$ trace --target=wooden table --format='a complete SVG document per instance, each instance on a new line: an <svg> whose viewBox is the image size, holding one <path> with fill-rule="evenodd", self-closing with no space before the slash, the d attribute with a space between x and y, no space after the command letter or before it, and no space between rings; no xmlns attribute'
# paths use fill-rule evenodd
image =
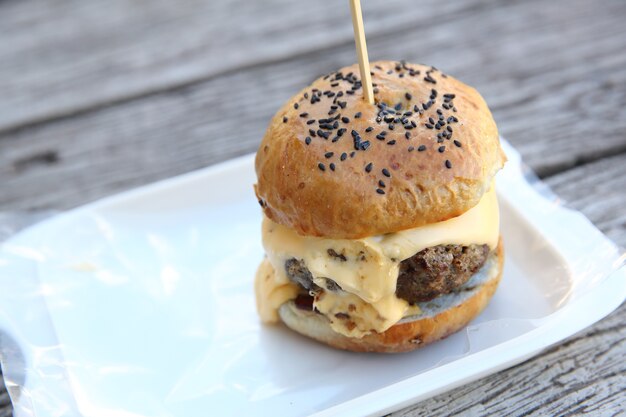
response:
<svg viewBox="0 0 626 417"><path fill-rule="evenodd" d="M180 0L174 1L4 0L0 2L0 209L4 211L61 210L140 185L210 165L255 150L271 116L285 100L319 75L356 61L347 0L309 1ZM490 104L501 132L523 155L527 163L571 206L583 212L618 244L626 246L626 2L603 0L452 1L362 0L371 59L401 59L432 64L476 87ZM566 415L584 413L611 415L623 414L626 402L626 309L624 305L609 317L527 362L406 409L393 415ZM11 415L8 395L0 392L0 416Z"/></svg>

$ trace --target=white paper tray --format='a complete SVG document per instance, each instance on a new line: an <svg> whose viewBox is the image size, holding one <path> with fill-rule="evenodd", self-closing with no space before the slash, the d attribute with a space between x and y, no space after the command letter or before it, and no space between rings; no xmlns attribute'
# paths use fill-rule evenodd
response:
<svg viewBox="0 0 626 417"><path fill-rule="evenodd" d="M505 143L509 162L498 178L497 189L502 211L502 232L506 250L505 270L502 283L489 307L466 329L437 344L408 354L390 355L360 354L336 351L303 338L279 326L264 327L258 323L252 286L255 269L263 255L260 236L261 214L253 194L254 171L252 155L106 199L56 217L21 232L5 243L0 254L0 325L4 374L15 404L16 416L84 415L89 416L204 416L208 415L337 416L381 415L518 363L607 315L626 298L626 275L618 249L581 214L564 208L540 183L528 184L517 152Z"/></svg>

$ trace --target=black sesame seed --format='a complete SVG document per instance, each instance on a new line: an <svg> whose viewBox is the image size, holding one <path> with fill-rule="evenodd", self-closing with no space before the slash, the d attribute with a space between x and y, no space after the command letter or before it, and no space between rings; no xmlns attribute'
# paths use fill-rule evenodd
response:
<svg viewBox="0 0 626 417"><path fill-rule="evenodd" d="M426 146L425 145L421 145L417 148L418 152L422 152L426 150Z"/></svg>
<svg viewBox="0 0 626 417"><path fill-rule="evenodd" d="M325 171L325 165L322 163L318 163L318 167L321 171Z"/></svg>
<svg viewBox="0 0 626 417"><path fill-rule="evenodd" d="M379 93L379 89L377 88L373 88L373 93L375 94Z"/></svg>
<svg viewBox="0 0 626 417"><path fill-rule="evenodd" d="M395 110L400 110L402 108L402 104L401 103L397 103L394 107Z"/></svg>
<svg viewBox="0 0 626 417"><path fill-rule="evenodd" d="M370 146L370 142L368 141L363 141L360 146L360 150L364 150L363 151L367 150Z"/></svg>
<svg viewBox="0 0 626 417"><path fill-rule="evenodd" d="M341 120L343 123L349 123L350 121L351 120L347 117L342 117Z"/></svg>
<svg viewBox="0 0 626 417"><path fill-rule="evenodd" d="M453 142L457 147L461 147L462 146L461 142L457 141L459 140L454 140Z"/></svg>
<svg viewBox="0 0 626 417"><path fill-rule="evenodd" d="M353 151L349 154L351 159L352 158L355 156L356 152L354 151Z"/></svg>
<svg viewBox="0 0 626 417"><path fill-rule="evenodd" d="M373 127L369 127L365 129L365 132L369 132L368 133L372 131L373 129Z"/></svg>
<svg viewBox="0 0 626 417"><path fill-rule="evenodd" d="M332 152L326 152L328 153L324 153L326 154L324 155L327 159L332 157L335 154Z"/></svg>
<svg viewBox="0 0 626 417"><path fill-rule="evenodd" d="M285 123L289 120L288 119L285 115L282 120L284 121L282 122Z"/></svg>
<svg viewBox="0 0 626 417"><path fill-rule="evenodd" d="M337 131L337 135L340 136L342 136L346 131L346 129L345 128L341 128Z"/></svg>
<svg viewBox="0 0 626 417"><path fill-rule="evenodd" d="M347 154L345 152L341 154L340 159L342 161L343 161L347 158Z"/></svg>
<svg viewBox="0 0 626 417"><path fill-rule="evenodd" d="M307 144L308 146L311 142L311 137L308 137L308 135L305 139L306 146Z"/></svg>
<svg viewBox="0 0 626 417"><path fill-rule="evenodd" d="M443 97L447 99L453 100L456 96L455 94L444 94Z"/></svg>
<svg viewBox="0 0 626 417"><path fill-rule="evenodd" d="M299 108L299 104L298 103L294 103L293 107L297 110Z"/></svg>
<svg viewBox="0 0 626 417"><path fill-rule="evenodd" d="M378 183L381 188L385 188L386 186L385 182L383 180L379 180L379 182Z"/></svg>
<svg viewBox="0 0 626 417"><path fill-rule="evenodd" d="M382 174L387 177L391 177L391 175L389 171L385 168L382 169Z"/></svg>
<svg viewBox="0 0 626 417"><path fill-rule="evenodd" d="M435 122L433 118L431 117L430 116L428 120L430 124L435 124Z"/></svg>
<svg viewBox="0 0 626 417"><path fill-rule="evenodd" d="M407 92L406 94L405 92L405 97L407 100L411 100L412 99L412 95L411 94Z"/></svg>
<svg viewBox="0 0 626 417"><path fill-rule="evenodd" d="M445 151L445 146L440 146L438 149L439 152L442 153Z"/></svg>
<svg viewBox="0 0 626 417"><path fill-rule="evenodd" d="M304 118L308 117L309 113L305 112L303 114L302 112L299 116L303 118Z"/></svg>
<svg viewBox="0 0 626 417"><path fill-rule="evenodd" d="M408 148L408 152L412 152L415 148L413 146L409 146Z"/></svg>
<svg viewBox="0 0 626 417"><path fill-rule="evenodd" d="M431 124L427 124L429 123L425 124L425 127L429 129L433 129L433 125Z"/></svg>
<svg viewBox="0 0 626 417"><path fill-rule="evenodd" d="M331 171L335 171L335 164L333 163L332 162L329 166L331 170Z"/></svg>
<svg viewBox="0 0 626 417"><path fill-rule="evenodd" d="M312 137L316 137L317 136L315 130L313 129L309 129L309 132Z"/></svg>
<svg viewBox="0 0 626 417"><path fill-rule="evenodd" d="M377 134L379 135L376 135L376 139L380 140L382 140L380 141L385 140L385 136L381 134Z"/></svg>
<svg viewBox="0 0 626 417"><path fill-rule="evenodd" d="M431 77L429 73L425 78L424 76L424 81L434 84L436 84L436 80Z"/></svg>
<svg viewBox="0 0 626 417"><path fill-rule="evenodd" d="M445 163L446 168L451 169L452 165L450 161L448 160L446 160Z"/></svg>
<svg viewBox="0 0 626 417"><path fill-rule="evenodd" d="M388 142L387 141L387 145L394 145L396 144L396 140L392 140Z"/></svg>
<svg viewBox="0 0 626 417"><path fill-rule="evenodd" d="M352 130L351 133L352 136L354 137L358 137L359 135L357 131L356 130Z"/></svg>
<svg viewBox="0 0 626 417"><path fill-rule="evenodd" d="M373 165L371 162L367 164L365 168L365 171L369 173L369 171L370 173L373 167Z"/></svg>
<svg viewBox="0 0 626 417"><path fill-rule="evenodd" d="M384 195L385 193L385 191L379 188L375 191L379 194Z"/></svg>
<svg viewBox="0 0 626 417"><path fill-rule="evenodd" d="M406 139L410 139L411 135L410 132L405 132L405 137Z"/></svg>
<svg viewBox="0 0 626 417"><path fill-rule="evenodd" d="M446 129L448 132L452 133L453 131L453 130L451 126L447 126Z"/></svg>
<svg viewBox="0 0 626 417"><path fill-rule="evenodd" d="M361 112L357 112L354 116L354 118L358 118L357 119L361 117L362 113Z"/></svg>
<svg viewBox="0 0 626 417"><path fill-rule="evenodd" d="M395 124L391 123L388 125L388 129L390 130L394 130L394 125Z"/></svg>

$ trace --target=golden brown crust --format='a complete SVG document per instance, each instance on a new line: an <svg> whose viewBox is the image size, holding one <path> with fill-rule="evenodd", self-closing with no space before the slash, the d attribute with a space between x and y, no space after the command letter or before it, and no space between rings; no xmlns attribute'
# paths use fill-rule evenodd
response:
<svg viewBox="0 0 626 417"><path fill-rule="evenodd" d="M375 96L377 103L402 104L402 115L389 117L406 118L405 123L392 121L393 130L389 129L389 122L379 119L380 108L366 103L362 98L362 88L357 89L353 95L346 94L355 83L336 79L336 72L326 79L320 78L289 100L272 119L256 157L257 182L255 190L266 216L303 234L333 238L358 238L403 230L441 221L460 215L476 204L487 189L494 175L503 165L505 157L500 147L497 129L487 105L476 90L436 70L420 65L403 65L387 61L372 63L373 81L379 91ZM446 125L428 129L429 118L439 122L437 110L441 111ZM345 79L349 73L358 74L358 67L353 65L339 70ZM338 116L342 116L320 129L319 120ZM425 112L422 105L429 102L433 88L438 92L431 105ZM361 150L356 150L352 130L360 135ZM322 94L318 102L311 104L314 88ZM388 132L382 141L375 137L383 131ZM333 142L341 128L346 129L345 133ZM319 136L318 131L328 135L327 140ZM414 113L415 106L422 110L423 114ZM412 121L416 128L405 129ZM331 97L324 95L326 91L336 94ZM369 172L364 168L371 162L372 166ZM382 172L383 168L389 172L390 178ZM333 114L330 105L338 106ZM437 84L424 80L427 76ZM404 117L406 110L414 114ZM423 145L426 151L417 151ZM338 99L337 92L344 92Z"/></svg>
<svg viewBox="0 0 626 417"><path fill-rule="evenodd" d="M495 292L500 281L503 268L503 249L500 241L495 254L497 261L492 264L494 278L488 281L475 291L474 295L458 305L433 316L395 325L383 333L374 333L361 338L350 338L335 332L331 329L327 319L319 314L304 312L293 307L293 303L287 303L281 306L280 313L281 320L294 331L339 349L361 352L395 353L409 351L422 347L446 337L462 329L472 320L482 312Z"/></svg>

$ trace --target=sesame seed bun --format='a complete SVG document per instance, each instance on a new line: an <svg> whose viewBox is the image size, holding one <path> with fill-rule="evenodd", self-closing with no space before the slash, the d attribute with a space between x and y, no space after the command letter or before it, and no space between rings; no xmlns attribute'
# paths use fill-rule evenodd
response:
<svg viewBox="0 0 626 417"><path fill-rule="evenodd" d="M482 312L495 292L501 278L503 267L503 251L501 241L496 249L479 272L458 291L418 305L422 311L420 315L406 318L382 333L373 333L360 338L351 338L333 331L327 318L323 315L297 308L292 300L284 304L279 309L280 319L291 329L305 336L339 349L360 352L394 353L411 351L442 339L460 330Z"/></svg>
<svg viewBox="0 0 626 417"><path fill-rule="evenodd" d="M371 63L376 105L370 105L363 100L357 64L319 79L290 99L273 118L261 143L256 159L257 182L255 190L265 215L272 220L306 235L353 239L410 229L458 216L477 204L505 160L499 141L496 125L486 104L476 90L434 68L418 65L383 61Z"/></svg>

